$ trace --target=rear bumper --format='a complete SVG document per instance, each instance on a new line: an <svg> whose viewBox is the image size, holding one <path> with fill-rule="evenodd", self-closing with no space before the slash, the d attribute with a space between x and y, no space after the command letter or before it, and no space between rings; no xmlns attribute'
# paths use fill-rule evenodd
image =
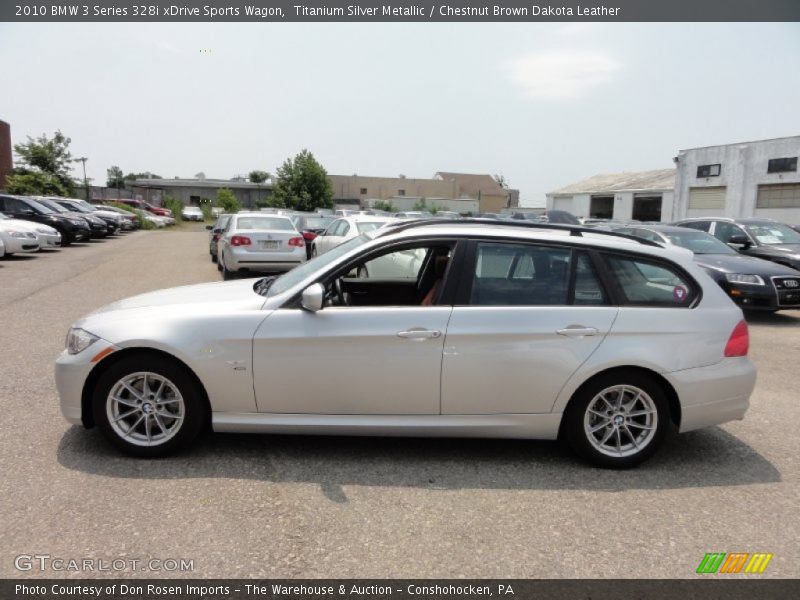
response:
<svg viewBox="0 0 800 600"><path fill-rule="evenodd" d="M290 252L263 252L235 249L225 250L225 266L232 271L249 270L253 271L276 272L288 271L302 263L306 260L306 251L304 246Z"/></svg>
<svg viewBox="0 0 800 600"><path fill-rule="evenodd" d="M680 398L681 411L680 433L735 420L742 420L749 406L749 399L756 383L756 369L746 357L726 358L714 365L662 374L672 385Z"/></svg>

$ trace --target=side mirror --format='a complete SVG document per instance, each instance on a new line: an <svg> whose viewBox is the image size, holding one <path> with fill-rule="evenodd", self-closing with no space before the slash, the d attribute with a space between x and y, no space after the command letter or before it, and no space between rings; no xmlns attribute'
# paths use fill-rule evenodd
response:
<svg viewBox="0 0 800 600"><path fill-rule="evenodd" d="M304 309L312 312L316 312L322 309L323 305L325 290L324 286L320 283L316 283L303 290L301 298L301 304Z"/></svg>
<svg viewBox="0 0 800 600"><path fill-rule="evenodd" d="M746 236L742 235L734 235L729 239L728 244L732 245L741 246L746 249L752 245L750 241Z"/></svg>
<svg viewBox="0 0 800 600"><path fill-rule="evenodd" d="M213 226L211 225L207 225L206 224L205 229L211 231L213 228Z"/></svg>

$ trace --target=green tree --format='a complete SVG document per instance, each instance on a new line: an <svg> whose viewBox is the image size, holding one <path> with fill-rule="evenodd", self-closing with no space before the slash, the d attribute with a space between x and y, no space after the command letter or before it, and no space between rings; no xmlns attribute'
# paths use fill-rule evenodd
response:
<svg viewBox="0 0 800 600"><path fill-rule="evenodd" d="M111 166L107 171L107 179L106 186L110 188L121 188L125 186L125 178L121 169L117 166Z"/></svg>
<svg viewBox="0 0 800 600"><path fill-rule="evenodd" d="M148 177L154 179L162 179L162 177L158 175L151 173L143 172L138 173L129 173L124 177L125 181L133 181L137 179L147 179Z"/></svg>
<svg viewBox="0 0 800 600"><path fill-rule="evenodd" d="M68 196L67 191L58 178L48 173L18 168L14 170L12 174L7 177L6 191L11 194L22 195Z"/></svg>
<svg viewBox="0 0 800 600"><path fill-rule="evenodd" d="M35 139L28 136L27 142L13 145L18 158L18 163L22 166L16 170L14 174L25 175L37 172L47 175L58 180L64 195L74 195L75 186L71 176L72 162L72 156L69 150L71 139L67 137L59 130L50 138L44 134ZM37 181L42 182L41 177Z"/></svg>
<svg viewBox="0 0 800 600"><path fill-rule="evenodd" d="M429 212L434 215L440 210L442 210L437 204L433 203L430 205L428 205L425 198L422 198L414 204L413 209L415 211L425 211Z"/></svg>
<svg viewBox="0 0 800 600"><path fill-rule="evenodd" d="M260 170L254 170L249 173L248 177L249 181L256 184L260 184L266 181L270 176L268 172Z"/></svg>
<svg viewBox="0 0 800 600"><path fill-rule="evenodd" d="M393 205L391 201L378 200L372 204L372 208L374 209L392 213L398 212L397 208Z"/></svg>
<svg viewBox="0 0 800 600"><path fill-rule="evenodd" d="M242 207L231 190L227 188L220 188L217 192L215 202L216 205L222 207L226 213L233 213L238 212Z"/></svg>
<svg viewBox="0 0 800 600"><path fill-rule="evenodd" d="M277 177L273 195L270 199L270 203L275 206L284 206L295 210L312 211L318 208L333 208L333 190L327 176L327 172L308 150L304 149L293 158L289 158L277 170Z"/></svg>

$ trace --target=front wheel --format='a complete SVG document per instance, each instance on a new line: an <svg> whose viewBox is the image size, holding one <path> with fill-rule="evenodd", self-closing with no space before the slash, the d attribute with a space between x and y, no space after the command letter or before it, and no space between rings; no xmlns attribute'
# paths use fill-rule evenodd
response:
<svg viewBox="0 0 800 600"><path fill-rule="evenodd" d="M653 455L664 440L670 424L669 404L662 385L650 376L636 372L620 372L599 377L582 387L572 399L564 416L564 434L567 441L576 453L598 466L609 468L628 468L638 465Z"/></svg>
<svg viewBox="0 0 800 600"><path fill-rule="evenodd" d="M181 365L159 357L144 355L132 355L111 366L99 379L93 395L93 414L95 422L106 437L116 446L127 454L142 457L159 457L187 447L201 431L208 418L208 411L204 393L194 378Z"/></svg>

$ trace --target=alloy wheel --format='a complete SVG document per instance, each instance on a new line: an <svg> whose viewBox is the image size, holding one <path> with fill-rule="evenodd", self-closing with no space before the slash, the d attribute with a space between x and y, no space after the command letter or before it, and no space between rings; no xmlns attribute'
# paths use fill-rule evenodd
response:
<svg viewBox="0 0 800 600"><path fill-rule="evenodd" d="M615 385L604 389L594 396L587 406L583 420L584 432L589 442L598 452L611 457L627 457L637 454L650 444L655 436L658 425L658 412L655 402L644 390L632 385Z"/></svg>

